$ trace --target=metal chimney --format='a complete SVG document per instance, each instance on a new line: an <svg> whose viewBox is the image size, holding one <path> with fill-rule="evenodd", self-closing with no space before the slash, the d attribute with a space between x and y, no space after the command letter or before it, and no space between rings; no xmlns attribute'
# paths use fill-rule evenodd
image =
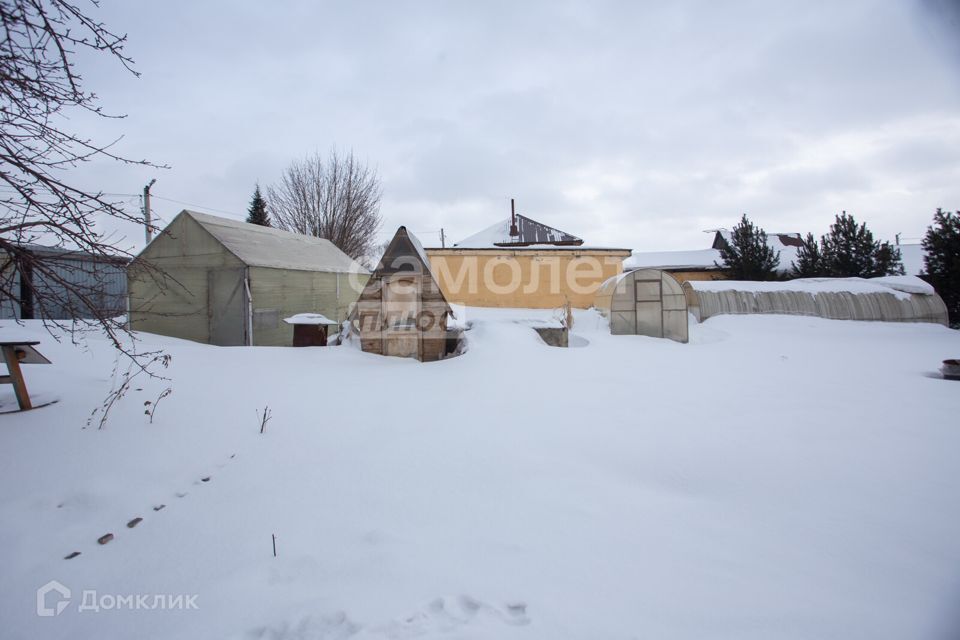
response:
<svg viewBox="0 0 960 640"><path fill-rule="evenodd" d="M515 206L515 202L513 198L511 198L511 217L510 236L515 237L519 236L519 232L516 221Z"/></svg>

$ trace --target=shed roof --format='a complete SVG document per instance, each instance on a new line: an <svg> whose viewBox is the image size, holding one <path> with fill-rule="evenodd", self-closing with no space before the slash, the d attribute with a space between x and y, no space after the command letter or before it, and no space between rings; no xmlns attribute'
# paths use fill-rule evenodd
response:
<svg viewBox="0 0 960 640"><path fill-rule="evenodd" d="M187 215L199 224L238 258L249 266L296 270L350 273L370 273L367 269L351 258L327 239L313 237L183 209L180 215Z"/></svg>
<svg viewBox="0 0 960 640"><path fill-rule="evenodd" d="M387 274L406 273L423 273L437 283L430 261L418 238L404 226L400 226L379 261L373 274L372 280ZM450 310L448 302L437 284L437 289Z"/></svg>

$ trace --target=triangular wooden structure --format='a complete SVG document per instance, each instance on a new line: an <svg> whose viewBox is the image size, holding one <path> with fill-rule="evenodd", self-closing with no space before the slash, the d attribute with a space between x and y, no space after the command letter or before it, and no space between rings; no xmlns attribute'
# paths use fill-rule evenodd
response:
<svg viewBox="0 0 960 640"><path fill-rule="evenodd" d="M445 298L431 270L429 260L416 237L400 226L358 299L356 314L363 351L387 355L416 358L421 361L440 360L447 352L447 317L452 315L452 309Z"/></svg>

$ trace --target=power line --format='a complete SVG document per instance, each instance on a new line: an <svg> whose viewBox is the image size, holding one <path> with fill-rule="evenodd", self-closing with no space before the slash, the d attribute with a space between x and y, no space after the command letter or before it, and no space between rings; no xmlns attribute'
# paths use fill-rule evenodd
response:
<svg viewBox="0 0 960 640"><path fill-rule="evenodd" d="M186 206L226 214L232 216L242 215L232 211L221 210L216 208L181 201L160 196L153 194L151 194L153 198Z"/></svg>

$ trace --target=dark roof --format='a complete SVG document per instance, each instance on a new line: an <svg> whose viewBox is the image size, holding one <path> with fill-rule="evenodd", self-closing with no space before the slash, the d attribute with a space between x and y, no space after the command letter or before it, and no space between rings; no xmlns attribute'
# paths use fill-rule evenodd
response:
<svg viewBox="0 0 960 640"><path fill-rule="evenodd" d="M510 217L478 233L455 244L455 248L485 248L543 246L579 246L583 244L583 240L573 235L544 224L517 213L515 227Z"/></svg>
<svg viewBox="0 0 960 640"><path fill-rule="evenodd" d="M561 246L566 245L583 245L583 240L577 237L526 217L518 214L516 218L517 232L515 236L511 228L511 241L494 243L498 246L525 246L537 244L544 244Z"/></svg>

